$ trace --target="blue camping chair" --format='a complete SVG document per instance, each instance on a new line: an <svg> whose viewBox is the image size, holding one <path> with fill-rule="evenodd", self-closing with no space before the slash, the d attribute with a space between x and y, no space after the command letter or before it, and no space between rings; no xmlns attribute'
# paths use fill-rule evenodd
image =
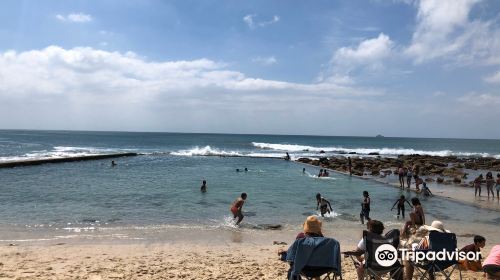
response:
<svg viewBox="0 0 500 280"><path fill-rule="evenodd" d="M429 280L434 279L435 273L441 273L447 280L451 280L451 276L456 269L459 271L459 279L462 279L461 271L458 269L458 261L454 260L433 260L435 261L424 260L422 263L416 263L410 260L410 264L419 272L420 276L419 280ZM456 251L457 247L457 241L455 233L444 233L436 231L429 231L429 249L419 250L417 251L430 252L428 251L438 252L444 250L448 252L452 252ZM452 268L450 272L445 271L450 267Z"/></svg>
<svg viewBox="0 0 500 280"><path fill-rule="evenodd" d="M303 277L307 279L317 278L324 279L337 279L337 277L342 280L341 269L340 244L335 239L322 237L307 237L305 238L297 239L289 248L286 255L286 261L290 263L292 267L288 276L289 280L301 279Z"/></svg>

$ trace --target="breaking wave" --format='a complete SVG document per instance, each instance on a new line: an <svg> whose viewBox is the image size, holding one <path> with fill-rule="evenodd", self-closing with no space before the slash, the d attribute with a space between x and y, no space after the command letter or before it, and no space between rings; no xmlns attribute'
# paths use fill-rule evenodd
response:
<svg viewBox="0 0 500 280"><path fill-rule="evenodd" d="M201 148L197 146L196 147L186 150L180 150L175 152L171 152L171 155L182 156L233 156L235 157L240 156L244 156L244 155L236 151L226 151L215 148L209 147L211 146L206 146Z"/></svg>
<svg viewBox="0 0 500 280"><path fill-rule="evenodd" d="M407 148L348 148L331 146L333 147L318 147L302 145L286 144L262 143L256 142L252 142L253 146L261 149L288 152L318 152L323 151L327 153L342 154L346 154L353 153L361 155L377 154L386 156L409 155L415 154L435 156L455 156L468 157L473 156L488 157L492 156L496 158L500 158L500 155L491 155L487 153L469 152L456 152L449 150L434 151L418 150Z"/></svg>

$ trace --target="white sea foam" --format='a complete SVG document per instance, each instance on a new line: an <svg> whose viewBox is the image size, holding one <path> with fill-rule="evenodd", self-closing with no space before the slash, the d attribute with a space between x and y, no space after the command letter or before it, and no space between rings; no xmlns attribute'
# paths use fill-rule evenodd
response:
<svg viewBox="0 0 500 280"><path fill-rule="evenodd" d="M314 214L319 218L334 218L340 215L340 214L334 211L330 211L330 213L326 213L325 212L324 217L321 216L321 213L322 212L318 211Z"/></svg>
<svg viewBox="0 0 500 280"><path fill-rule="evenodd" d="M0 162L5 162L27 160L38 160L45 159L64 158L84 156L89 156L102 154L116 152L133 151L129 149L95 148L97 147L83 147L61 146L56 146L51 150L46 150L32 151L23 155L11 156L0 157Z"/></svg>
<svg viewBox="0 0 500 280"><path fill-rule="evenodd" d="M302 145L288 144L262 143L256 142L252 142L252 145L258 148L268 150L274 150L286 152L318 152L322 151L330 153L343 153L341 154L355 153L361 155L367 155L371 153L377 153L380 155L390 156L401 155L410 155L415 154L437 156L464 156L462 157L475 156L487 157L492 156L488 153L470 152L456 152L449 150L431 151L421 150L417 150L409 148L349 148L332 146L330 147L318 147ZM492 155L498 159L500 155L494 155Z"/></svg>
<svg viewBox="0 0 500 280"><path fill-rule="evenodd" d="M201 148L197 146L193 148L188 150L182 150L174 152L171 152L171 155L182 156L244 156L244 155L238 152L234 151L225 151L214 148L209 147L211 146L206 146Z"/></svg>

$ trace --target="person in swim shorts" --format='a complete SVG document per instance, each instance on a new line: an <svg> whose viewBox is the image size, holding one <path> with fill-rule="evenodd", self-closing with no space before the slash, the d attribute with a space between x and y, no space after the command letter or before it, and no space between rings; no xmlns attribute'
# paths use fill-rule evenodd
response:
<svg viewBox="0 0 500 280"><path fill-rule="evenodd" d="M246 193L242 193L241 196L234 201L230 209L234 217L234 219L238 218L236 225L239 225L243 219L244 217L242 213L242 208L245 201L247 197L247 195Z"/></svg>
<svg viewBox="0 0 500 280"><path fill-rule="evenodd" d="M316 197L317 201L317 210L320 209L321 215L323 218L326 213L330 214L330 211L334 211L333 210L329 201L322 197L320 193L317 193Z"/></svg>

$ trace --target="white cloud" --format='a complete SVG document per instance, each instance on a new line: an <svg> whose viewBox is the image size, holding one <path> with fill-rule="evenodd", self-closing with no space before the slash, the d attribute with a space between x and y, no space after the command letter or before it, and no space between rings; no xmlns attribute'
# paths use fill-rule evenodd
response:
<svg viewBox="0 0 500 280"><path fill-rule="evenodd" d="M478 106L476 107L491 106L489 107L500 105L500 95L498 95L486 93L478 94L480 93L470 93L458 98L458 101L467 105L468 106ZM494 111L498 112L497 110Z"/></svg>
<svg viewBox="0 0 500 280"><path fill-rule="evenodd" d="M57 19L64 22L68 22L83 23L89 22L93 20L93 18L92 16L88 14L78 13L71 13L65 16L60 14L55 15L56 19Z"/></svg>
<svg viewBox="0 0 500 280"><path fill-rule="evenodd" d="M500 70L498 71L497 72L492 74L492 75L485 77L484 80L489 83L500 83Z"/></svg>
<svg viewBox="0 0 500 280"><path fill-rule="evenodd" d="M405 51L406 54L413 58L415 63L421 63L438 58L446 58L456 63L463 64L481 63L488 64L500 64L500 32L496 23L497 18L490 21L472 20L469 17L470 12L474 5L482 0L420 0L418 4L417 23L415 31L413 34L411 43Z"/></svg>
<svg viewBox="0 0 500 280"><path fill-rule="evenodd" d="M276 15L273 16L272 19L265 21L258 21L256 20L257 16L256 14L249 14L243 17L243 21L247 24L250 29L254 29L258 27L263 27L276 23L280 20L280 17Z"/></svg>
<svg viewBox="0 0 500 280"><path fill-rule="evenodd" d="M354 63L359 64L367 64L380 61L390 55L393 44L392 40L386 35L381 32L377 38L370 39L362 41L356 48L344 47L337 50L334 55L333 60L335 63L346 64L350 64Z"/></svg>
<svg viewBox="0 0 500 280"><path fill-rule="evenodd" d="M263 65L266 66L272 65L277 63L278 62L276 58L274 56L271 56L267 57L256 57L252 59L252 62L258 63Z"/></svg>
<svg viewBox="0 0 500 280"><path fill-rule="evenodd" d="M76 98L84 96L100 96L104 99L120 97L126 97L136 100L147 99L154 96L163 96L184 91L197 91L201 89L219 89L225 91L281 91L285 90L316 94L325 94L333 96L345 95L350 96L380 94L375 90L359 90L342 86L332 83L322 83L304 84L247 77L241 72L226 69L226 64L213 61L205 58L191 61L148 61L132 52L124 53L112 52L85 47L81 47L67 50L57 46L51 46L44 49L21 52L9 51L0 54L0 97L9 98L23 98L31 96L55 96Z"/></svg>
<svg viewBox="0 0 500 280"><path fill-rule="evenodd" d="M442 97L447 95L447 93L442 91L435 91L433 94L434 97Z"/></svg>
<svg viewBox="0 0 500 280"><path fill-rule="evenodd" d="M388 36L381 32L378 37L361 41L357 46L351 47L343 47L336 50L329 64L329 70L325 73L321 74L318 80L323 81L327 81L342 84L351 84L355 82L351 75L354 70L365 70L372 74L380 71L384 66L384 61L393 54L394 43Z"/></svg>
<svg viewBox="0 0 500 280"><path fill-rule="evenodd" d="M341 116L349 116L360 108L375 108L366 104L370 100L378 98L385 93L373 88L354 88L329 82L313 83L298 83L249 77L241 72L229 69L227 64L204 58L188 61L151 61L132 52L123 53L100 50L88 47L65 49L55 45L43 49L19 52L13 51L0 52L0 127L10 128L120 130L191 131L202 131L242 133L331 133L330 128L314 124L314 120L324 117L324 112L336 113ZM364 118L354 115L361 122ZM288 123L295 123L292 129Z"/></svg>

